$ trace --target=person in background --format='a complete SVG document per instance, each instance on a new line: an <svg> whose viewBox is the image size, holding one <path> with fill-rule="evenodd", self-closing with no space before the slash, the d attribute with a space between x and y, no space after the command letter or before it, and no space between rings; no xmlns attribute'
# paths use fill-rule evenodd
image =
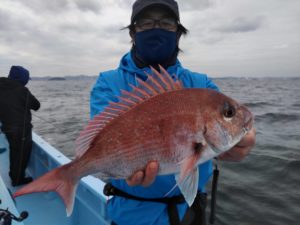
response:
<svg viewBox="0 0 300 225"><path fill-rule="evenodd" d="M26 184L32 181L32 177L25 177L25 171L29 161L32 147L32 136L31 109L36 110L40 109L40 103L31 93L27 87L25 87L29 80L29 71L21 66L12 66L9 73L8 77L0 77L0 120L2 124L2 130L6 135L9 145L10 152L9 155L10 162L9 175L12 182L12 186L16 186Z"/></svg>
<svg viewBox="0 0 300 225"><path fill-rule="evenodd" d="M180 22L179 10L177 2L173 0L136 0L133 5L132 9L131 22L128 27L130 36L132 40L132 47L130 51L123 56L117 69L104 72L101 72L91 91L90 101L91 119L96 115L103 111L110 101L118 101L116 97L121 95L121 90L132 91L130 85L137 86L138 84L137 79L146 80L147 76L144 72L151 73L150 65L159 71L159 64L163 66L172 76L174 73L186 88L210 88L218 91L217 86L204 74L193 72L183 67L178 59L180 36L186 34L187 30ZM157 176L159 168L159 163L154 161L149 163L144 171L138 171L126 180L111 180L110 189L115 191L116 195L108 201L108 214L112 220L112 224L123 225L137 225L141 224L146 225L179 224L179 220L187 224L205 224L205 202L206 198L205 187L212 174L212 161L209 161L199 166L200 172L198 193L200 197L194 201L200 201L200 207L194 212L194 216L187 216L188 205L184 203L175 204L175 214L174 209L170 212L168 204L152 201L146 201L150 198L161 198L173 188L175 184L174 175ZM219 159L233 161L239 161L243 159L254 145L255 141L255 131L253 128L236 146L226 153L220 156ZM175 197L181 194L177 187L169 196Z"/></svg>

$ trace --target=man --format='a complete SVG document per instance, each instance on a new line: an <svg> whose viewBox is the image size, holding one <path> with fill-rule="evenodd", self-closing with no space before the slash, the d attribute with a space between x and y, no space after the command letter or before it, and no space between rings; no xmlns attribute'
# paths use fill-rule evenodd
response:
<svg viewBox="0 0 300 225"><path fill-rule="evenodd" d="M32 181L32 177L25 177L25 171L30 157L32 146L32 136L31 109L36 110L40 109L40 103L25 86L29 80L29 71L21 66L12 66L9 73L8 78L0 77L0 120L2 123L2 129L8 139L10 150L10 167L9 174L13 186L16 186L26 184Z"/></svg>
<svg viewBox="0 0 300 225"><path fill-rule="evenodd" d="M182 67L177 58L179 50L179 41L182 34L186 34L187 30L180 23L179 11L177 3L173 0L137 0L133 5L131 20L131 24L128 26L133 45L131 51L122 58L119 67L115 70L107 71L101 73L91 92L91 118L100 113L108 105L109 101L118 101L114 96L119 96L121 89L131 91L130 85L137 86L137 78L144 80L148 79L144 72L151 73L149 66L158 69L158 64L162 65L170 74L176 74L185 87L198 88L210 88L218 90L217 86L203 74L192 72ZM150 198L163 198L165 194L169 192L175 184L174 175L160 176L156 176L160 165L156 162L149 162L145 171L139 171L125 181L123 180L112 180L111 184L113 188L122 193L123 196L116 196L111 199L108 204L108 213L114 224L122 225L139 224L179 224L179 222L173 221L172 214L168 213L169 207L167 204L146 200ZM245 157L253 146L255 141L255 131L251 130L241 142L227 153L218 158L225 160L239 161ZM198 166L200 167L199 188L199 193L204 193L206 184L212 173L212 162L210 161ZM177 208L179 220L184 220L186 224L195 224L195 217L188 222L184 217L188 208L186 203L176 204L175 211ZM178 197L181 193L177 187L170 195ZM205 224L204 210L202 205L202 214L203 216L198 224ZM132 199L139 196L140 200ZM199 212L194 212L198 215Z"/></svg>

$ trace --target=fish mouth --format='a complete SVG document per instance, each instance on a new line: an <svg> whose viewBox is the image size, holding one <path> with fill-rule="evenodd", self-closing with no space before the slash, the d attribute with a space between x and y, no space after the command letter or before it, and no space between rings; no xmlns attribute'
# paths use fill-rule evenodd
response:
<svg viewBox="0 0 300 225"><path fill-rule="evenodd" d="M252 114L251 117L248 117L243 127L243 131L246 133L250 130L252 129L254 120Z"/></svg>
<svg viewBox="0 0 300 225"><path fill-rule="evenodd" d="M211 142L210 142L207 140L208 149L209 147L216 155L216 156L231 149L233 147L239 142L240 142L245 135L251 130L253 121L251 118L243 128L242 126L242 129L240 133L235 137L231 137L233 138L228 137L226 143L225 143L222 145L217 145Z"/></svg>
<svg viewBox="0 0 300 225"><path fill-rule="evenodd" d="M254 120L254 116L253 115L246 107L242 105L241 108L244 111L243 115L244 113L244 121L245 121L244 123L243 130L245 133L245 134L250 130L252 129L253 124Z"/></svg>

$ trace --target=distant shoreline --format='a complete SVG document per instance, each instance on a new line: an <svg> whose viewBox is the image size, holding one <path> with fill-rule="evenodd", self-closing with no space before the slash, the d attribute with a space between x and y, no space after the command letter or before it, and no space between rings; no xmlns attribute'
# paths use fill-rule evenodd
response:
<svg viewBox="0 0 300 225"><path fill-rule="evenodd" d="M52 77L47 80L52 81L64 81L67 79L63 77Z"/></svg>
<svg viewBox="0 0 300 225"><path fill-rule="evenodd" d="M93 80L97 79L98 76L89 76L82 75L78 76L67 76L57 77L53 76L37 77L31 77L32 82L33 81L37 81L41 80L42 81L46 80L53 81L75 80ZM300 77L298 76L285 76L281 77L273 76L264 76L260 77L254 76L231 76L215 77L211 76L210 78L214 80L219 79L260 79L258 80L265 79L300 79Z"/></svg>
<svg viewBox="0 0 300 225"><path fill-rule="evenodd" d="M39 81L38 80L57 81L74 80L80 80L95 79L98 77L96 76L89 76L83 75L79 75L77 76L63 76L59 77L55 76L36 77L31 77L31 80L35 81L35 80Z"/></svg>

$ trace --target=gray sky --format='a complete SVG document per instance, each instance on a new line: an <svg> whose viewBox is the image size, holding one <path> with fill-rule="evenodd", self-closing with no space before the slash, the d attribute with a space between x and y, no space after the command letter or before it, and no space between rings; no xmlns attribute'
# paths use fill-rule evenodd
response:
<svg viewBox="0 0 300 225"><path fill-rule="evenodd" d="M129 24L133 0L53 0L49 1L39 0L0 0L0 76L6 76L11 65L22 65L30 70L32 76L58 76L83 74L88 75L96 75L101 71L116 68L120 59L131 47L128 31L119 29ZM181 39L180 46L184 52L180 54L179 58L184 66L192 70L205 73L212 77L227 76L300 76L300 0L179 0L182 24L190 30L189 34Z"/></svg>

